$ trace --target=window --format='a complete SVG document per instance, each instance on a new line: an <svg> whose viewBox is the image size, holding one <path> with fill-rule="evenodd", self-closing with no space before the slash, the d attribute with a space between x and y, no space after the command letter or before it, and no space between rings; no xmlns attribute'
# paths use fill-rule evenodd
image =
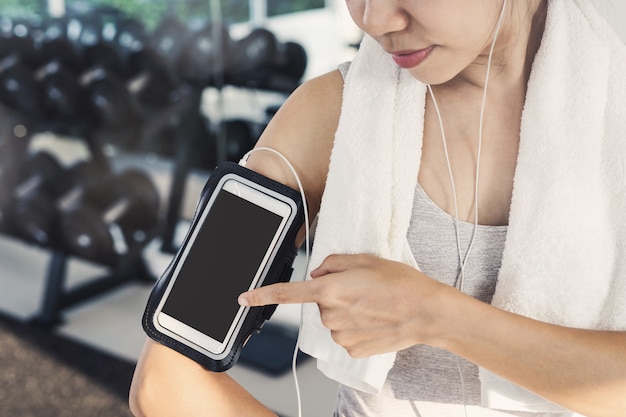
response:
<svg viewBox="0 0 626 417"><path fill-rule="evenodd" d="M30 17L44 14L46 9L46 5L45 1L39 0L2 0L2 3L0 7L0 16L13 17Z"/></svg>
<svg viewBox="0 0 626 417"><path fill-rule="evenodd" d="M140 20L150 29L155 28L165 15L174 15L183 21L198 20L211 20L212 9L210 0L186 0L182 1L166 0L102 0L76 1L66 0L68 10L87 4L97 7L108 6L118 10L129 16ZM219 5L221 9L222 19L227 23L234 23L248 20L250 15L249 6L249 0L219 0Z"/></svg>
<svg viewBox="0 0 626 417"><path fill-rule="evenodd" d="M267 14L269 17L274 16L291 13L309 10L312 9L321 8L325 7L325 0L267 0Z"/></svg>

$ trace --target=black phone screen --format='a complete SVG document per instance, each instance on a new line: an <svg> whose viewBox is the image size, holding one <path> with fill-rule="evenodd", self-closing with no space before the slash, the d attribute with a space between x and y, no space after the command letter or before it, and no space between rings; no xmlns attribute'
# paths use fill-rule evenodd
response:
<svg viewBox="0 0 626 417"><path fill-rule="evenodd" d="M220 190L193 241L185 259L181 259L182 265L163 308L163 312L218 341L223 342L239 308L237 296L248 289L282 221L282 217L250 202L227 191Z"/></svg>

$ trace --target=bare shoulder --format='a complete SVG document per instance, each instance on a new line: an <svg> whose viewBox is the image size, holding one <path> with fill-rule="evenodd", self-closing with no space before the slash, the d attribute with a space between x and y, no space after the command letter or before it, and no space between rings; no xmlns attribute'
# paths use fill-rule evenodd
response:
<svg viewBox="0 0 626 417"><path fill-rule="evenodd" d="M282 153L296 169L304 187L312 214L317 212L326 180L330 155L339 118L343 89L343 77L339 71L333 71L304 83L286 100L267 127L257 143L257 147L271 147ZM250 158L248 167L295 188L297 184L287 166L276 156L268 152L254 152Z"/></svg>

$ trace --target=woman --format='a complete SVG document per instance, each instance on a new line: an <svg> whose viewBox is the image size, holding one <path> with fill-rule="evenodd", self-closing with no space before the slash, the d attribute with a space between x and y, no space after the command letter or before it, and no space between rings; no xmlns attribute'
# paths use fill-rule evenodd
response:
<svg viewBox="0 0 626 417"><path fill-rule="evenodd" d="M257 144L279 149L297 169L312 213L320 215L309 281L264 287L241 295L241 305L301 303L314 307L305 315L304 350L319 358L325 372L341 382L336 416L570 416L572 411L591 417L623 416L626 409L626 287L621 253L626 224L620 219L626 180L622 95L626 89L619 76L626 68L626 51L583 0L346 0L354 21L368 36L353 64L303 84L285 103ZM131 407L136 415L274 415L225 374L213 374L162 346L147 341L131 388ZM271 153L255 152L247 166L296 188L289 169ZM315 337L326 331L332 340Z"/></svg>

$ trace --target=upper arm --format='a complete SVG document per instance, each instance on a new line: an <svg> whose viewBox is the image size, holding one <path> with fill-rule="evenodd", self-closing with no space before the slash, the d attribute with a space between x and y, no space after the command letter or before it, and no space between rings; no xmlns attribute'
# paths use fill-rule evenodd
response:
<svg viewBox="0 0 626 417"><path fill-rule="evenodd" d="M312 219L318 211L327 176L329 161L340 113L343 90L343 79L339 71L334 71L304 83L288 98L270 122L258 141L256 147L270 147L282 153L295 169L302 183L308 202ZM254 152L248 160L247 167L298 190L297 183L290 170L282 160L270 152Z"/></svg>

